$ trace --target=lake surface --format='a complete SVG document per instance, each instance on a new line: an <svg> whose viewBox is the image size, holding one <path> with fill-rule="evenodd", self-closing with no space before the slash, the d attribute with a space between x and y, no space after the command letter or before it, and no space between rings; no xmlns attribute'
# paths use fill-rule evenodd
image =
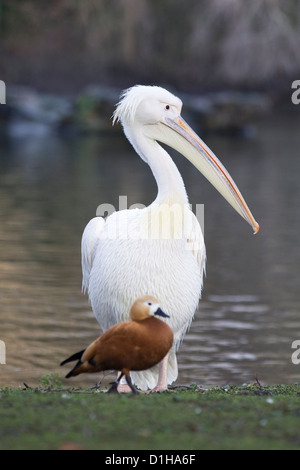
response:
<svg viewBox="0 0 300 470"><path fill-rule="evenodd" d="M257 125L257 132L250 140L236 137L209 135L203 137L233 176L261 227L260 233L254 236L250 227L227 203L193 166L181 156L171 153L183 176L192 205L205 204L205 238L207 250L207 268L202 301L178 354L179 370L178 384L221 385L254 382L256 374L262 384L300 382L300 366L292 363L292 342L300 337L300 154L299 118L270 116ZM119 196L128 196L128 206L134 203L148 204L156 197L156 185L149 168L136 155L121 133L102 136L20 138L1 141L0 174L0 339L6 344L6 364L0 364L0 387L26 384L36 386L43 375L59 372L63 378L67 370L59 368L60 361L90 343L100 332L86 296L81 293L80 240L85 225L95 215L98 204L111 203L118 209ZM100 377L88 375L63 382L69 385L92 385ZM112 378L105 376L104 382Z"/></svg>

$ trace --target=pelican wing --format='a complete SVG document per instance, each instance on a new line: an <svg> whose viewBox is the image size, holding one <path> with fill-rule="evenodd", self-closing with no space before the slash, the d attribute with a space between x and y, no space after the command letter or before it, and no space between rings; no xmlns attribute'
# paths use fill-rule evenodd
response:
<svg viewBox="0 0 300 470"><path fill-rule="evenodd" d="M85 228L82 236L81 245L81 250L82 272L83 277L82 280L82 289L85 293L88 290L90 277L90 273L93 265L94 257L101 233L103 229L105 224L105 220L101 217L92 218Z"/></svg>
<svg viewBox="0 0 300 470"><path fill-rule="evenodd" d="M206 256L206 252L203 234L202 233L201 227L196 216L190 211L190 220L188 225L188 229L186 234L187 240L187 249L191 251L195 256L201 273L205 270Z"/></svg>

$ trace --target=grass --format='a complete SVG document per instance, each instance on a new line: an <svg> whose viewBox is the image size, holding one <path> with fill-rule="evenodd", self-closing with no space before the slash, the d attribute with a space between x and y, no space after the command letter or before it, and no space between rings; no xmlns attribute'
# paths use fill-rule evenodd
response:
<svg viewBox="0 0 300 470"><path fill-rule="evenodd" d="M0 450L96 449L109 450L184 450L225 449L300 449L300 384L289 385L262 386L258 383L254 385L218 387L203 390L194 385L188 387L176 388L162 394L120 395L109 395L96 390L64 388L57 379L45 377L38 388L25 387L16 389L4 388L0 390Z"/></svg>

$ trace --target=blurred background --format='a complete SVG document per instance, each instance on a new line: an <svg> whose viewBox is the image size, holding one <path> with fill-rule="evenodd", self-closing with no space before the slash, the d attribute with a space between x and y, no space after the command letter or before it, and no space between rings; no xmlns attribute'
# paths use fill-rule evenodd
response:
<svg viewBox="0 0 300 470"><path fill-rule="evenodd" d="M298 0L256 0L249 2L242 0L190 0L186 3L176 0L56 0L49 2L42 0L0 0L1 57L0 72L2 79L8 83L21 83L56 92L77 91L88 83L97 82L125 87L134 82L165 82L183 91L217 89L226 87L258 89L277 89L286 87L286 79L292 79L299 70L300 64L299 38L300 30L300 6Z"/></svg>
<svg viewBox="0 0 300 470"><path fill-rule="evenodd" d="M111 116L121 90L137 83L162 85L178 95L184 102L183 115L213 150L233 176L261 227L260 233L254 237L249 228L194 168L178 154L171 153L184 179L191 204L205 204L205 238L207 249L207 273L199 309L179 352L179 382L218 385L254 382L257 374L261 383L289 383L299 380L300 367L291 363L292 342L300 336L299 234L300 106L292 103L292 82L300 79L300 2L296 0L145 0L0 0L0 79L6 83L6 104L0 105L0 339L6 343L6 365L0 365L0 386L37 385L42 376L54 373L65 374L58 367L61 360L93 340L100 331L86 297L81 292L80 240L84 227L95 214L98 204L111 203L118 209L119 195L128 195L128 205L135 203L150 204L156 195L156 185L149 168L137 157L118 126L112 127ZM74 385L94 384L99 377L80 377L73 380Z"/></svg>

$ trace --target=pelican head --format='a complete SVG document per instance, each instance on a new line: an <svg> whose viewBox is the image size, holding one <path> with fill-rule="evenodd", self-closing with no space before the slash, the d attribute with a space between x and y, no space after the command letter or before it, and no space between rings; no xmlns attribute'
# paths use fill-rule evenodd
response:
<svg viewBox="0 0 300 470"><path fill-rule="evenodd" d="M147 154L142 152L139 143L141 137L166 144L179 152L187 158L213 185L242 217L252 226L254 233L258 233L259 227L234 181L224 166L209 148L202 140L181 117L182 101L167 90L157 86L149 86L137 85L124 91L113 115L113 123L120 121L123 127L126 136L142 158L148 163Z"/></svg>
<svg viewBox="0 0 300 470"><path fill-rule="evenodd" d="M157 299L151 296L144 296L137 299L133 304L130 311L130 316L133 321L141 321L152 316L159 316L169 318L169 316L161 310L159 303Z"/></svg>

